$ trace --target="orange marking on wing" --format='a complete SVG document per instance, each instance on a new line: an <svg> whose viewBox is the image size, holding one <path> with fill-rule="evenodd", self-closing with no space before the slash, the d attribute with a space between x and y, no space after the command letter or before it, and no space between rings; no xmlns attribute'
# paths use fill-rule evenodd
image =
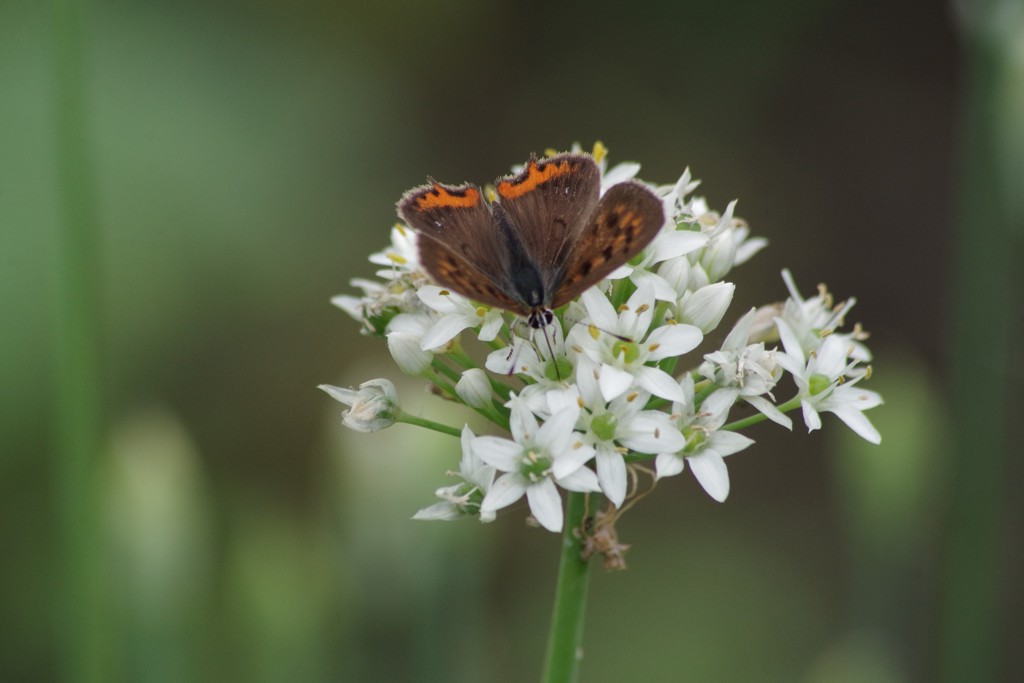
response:
<svg viewBox="0 0 1024 683"><path fill-rule="evenodd" d="M479 202L480 196L478 191L473 188L467 188L462 196L450 192L438 184L434 184L433 189L418 197L416 201L418 210L426 210L435 208L458 207L473 207Z"/></svg>
<svg viewBox="0 0 1024 683"><path fill-rule="evenodd" d="M519 180L505 180L498 184L497 190L500 196L505 198L514 199L535 189L541 184L550 180L573 172L575 168L567 159L558 163L544 162L543 170L539 169L537 160L531 160L528 165L526 177Z"/></svg>

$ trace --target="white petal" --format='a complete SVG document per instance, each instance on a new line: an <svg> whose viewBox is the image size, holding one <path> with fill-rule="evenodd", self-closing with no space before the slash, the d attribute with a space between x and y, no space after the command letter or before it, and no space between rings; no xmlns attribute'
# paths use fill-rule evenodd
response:
<svg viewBox="0 0 1024 683"><path fill-rule="evenodd" d="M661 261L676 258L693 252L705 246L709 239L707 235L695 230L674 230L659 237L657 243L656 260Z"/></svg>
<svg viewBox="0 0 1024 683"><path fill-rule="evenodd" d="M536 443L545 448L554 455L558 455L567 449L575 436L573 431L580 414L579 404L570 404L555 414L536 431Z"/></svg>
<svg viewBox="0 0 1024 683"><path fill-rule="evenodd" d="M389 350L393 358L402 371L412 376L418 376L431 366L433 354L429 351L422 348L420 338L415 335L398 332L390 332L386 337Z"/></svg>
<svg viewBox="0 0 1024 683"><path fill-rule="evenodd" d="M493 436L480 436L473 439L471 445L473 455L480 460L505 472L517 471L520 465L523 454L523 446L513 441L504 438Z"/></svg>
<svg viewBox="0 0 1024 683"><path fill-rule="evenodd" d="M728 456L745 449L755 443L754 440L736 432L725 430L714 432L708 442L708 447L723 457Z"/></svg>
<svg viewBox="0 0 1024 683"><path fill-rule="evenodd" d="M725 423L731 408L737 400L739 393L738 389L732 388L724 388L717 390L705 399L701 406L701 412L709 414L703 420L704 424L712 428L716 429Z"/></svg>
<svg viewBox="0 0 1024 683"><path fill-rule="evenodd" d="M536 354L529 342L516 336L508 347L498 349L490 353L485 362L485 367L492 372L503 375L520 374L532 374L539 371L539 362Z"/></svg>
<svg viewBox="0 0 1024 683"><path fill-rule="evenodd" d="M495 339L502 328L504 321L503 317L497 313L488 313L483 319L478 339L485 342L489 342Z"/></svg>
<svg viewBox="0 0 1024 683"><path fill-rule="evenodd" d="M561 498L553 481L549 477L528 487L526 492L532 514L543 527L553 532L562 531L563 517Z"/></svg>
<svg viewBox="0 0 1024 683"><path fill-rule="evenodd" d="M654 395L670 401L684 402L685 397L678 383L667 373L657 368L645 366L637 369L635 373L636 383L642 388Z"/></svg>
<svg viewBox="0 0 1024 683"><path fill-rule="evenodd" d="M339 295L331 298L331 304L341 309L358 322L363 322L363 299L361 298L348 295Z"/></svg>
<svg viewBox="0 0 1024 683"><path fill-rule="evenodd" d="M767 399L760 396L743 397L746 401L769 419L787 429L792 430L792 420Z"/></svg>
<svg viewBox="0 0 1024 683"><path fill-rule="evenodd" d="M812 403L806 399L801 401L803 415L805 424L808 428L808 432L817 430L821 428L821 421L820 416Z"/></svg>
<svg viewBox="0 0 1024 683"><path fill-rule="evenodd" d="M655 288L653 283L649 281L643 281L638 284L637 290L631 295L626 304L625 309L619 316L619 332L636 339L642 338L647 332L652 322L655 309Z"/></svg>
<svg viewBox="0 0 1024 683"><path fill-rule="evenodd" d="M621 444L634 451L647 454L655 454L663 452L675 452L683 449L686 444L685 438L672 423L667 414L659 411L644 411L631 420L627 425L620 426L619 431L622 435L617 439Z"/></svg>
<svg viewBox="0 0 1024 683"><path fill-rule="evenodd" d="M703 339L703 335L698 327L685 324L677 324L657 328L653 330L642 346L649 348L653 345L658 345L655 350L649 352L648 359L656 361L664 358L683 355L697 347Z"/></svg>
<svg viewBox="0 0 1024 683"><path fill-rule="evenodd" d="M618 324L618 318L612 305L605 294L596 288L590 288L583 293L580 298L586 309L591 321L596 327L606 330L614 330Z"/></svg>
<svg viewBox="0 0 1024 683"><path fill-rule="evenodd" d="M425 350L438 348L450 341L462 331L475 325L476 321L475 316L449 314L441 317L424 336L421 342L421 347Z"/></svg>
<svg viewBox="0 0 1024 683"><path fill-rule="evenodd" d="M416 292L418 298L426 305L430 308L445 315L461 313L465 311L465 306L471 304L460 296L446 289L433 285L423 285Z"/></svg>
<svg viewBox="0 0 1024 683"><path fill-rule="evenodd" d="M748 344L749 334L754 322L757 311L755 308L751 308L747 313L738 320L722 345L722 350L737 353L742 352Z"/></svg>
<svg viewBox="0 0 1024 683"><path fill-rule="evenodd" d="M683 299L680 305L679 318L683 322L692 324L697 327L705 334L715 329L719 324L732 300L735 290L735 284L728 282L717 282L701 288Z"/></svg>
<svg viewBox="0 0 1024 683"><path fill-rule="evenodd" d="M638 287L646 284L653 288L656 300L661 301L669 302L674 304L678 296L674 287L664 278L647 270L635 269L630 276L632 280Z"/></svg>
<svg viewBox="0 0 1024 683"><path fill-rule="evenodd" d="M627 472L624 458L611 447L599 448L596 456L597 474L601 489L606 497L617 507L621 506L625 496L627 485Z"/></svg>
<svg viewBox="0 0 1024 683"><path fill-rule="evenodd" d="M801 367L805 365L806 360L802 346L796 334L782 318L778 317L775 320L783 346L787 354L791 356ZM796 372L787 367L786 369L796 374Z"/></svg>
<svg viewBox="0 0 1024 683"><path fill-rule="evenodd" d="M578 359L575 376L579 394L585 405L591 408L596 408L602 406L606 403L599 384L600 370L598 365L588 356L581 355Z"/></svg>
<svg viewBox="0 0 1024 683"><path fill-rule="evenodd" d="M593 470L587 467L580 467L570 475L558 480L558 484L564 489L577 492L600 492L600 486L596 475Z"/></svg>
<svg viewBox="0 0 1024 683"><path fill-rule="evenodd" d="M599 371L600 375L598 381L602 395L606 401L611 401L628 390L633 383L634 377L631 373L608 364L602 364Z"/></svg>
<svg viewBox="0 0 1024 683"><path fill-rule="evenodd" d="M734 260L734 265L741 265L747 261L768 245L768 239L761 237L745 239L738 247L736 253Z"/></svg>
<svg viewBox="0 0 1024 683"><path fill-rule="evenodd" d="M665 477L677 475L684 471L684 459L675 453L663 453L656 456L655 462L657 479L660 479Z"/></svg>
<svg viewBox="0 0 1024 683"><path fill-rule="evenodd" d="M326 384L322 384L317 387L325 392L337 401L347 406L351 406L359 397L359 393L350 388L344 388Z"/></svg>
<svg viewBox="0 0 1024 683"><path fill-rule="evenodd" d="M723 502L728 496L730 485L727 468L722 458L712 451L707 451L696 456L687 458L696 479L708 494L716 501Z"/></svg>
<svg viewBox="0 0 1024 683"><path fill-rule="evenodd" d="M820 373L833 380L843 374L846 366L846 353L848 345L840 336L830 335L823 340L816 353L816 361L814 365L816 372Z"/></svg>
<svg viewBox="0 0 1024 683"><path fill-rule="evenodd" d="M400 313L390 320L387 326L387 332L405 333L417 337L419 340L434 323L435 318L429 314L423 313L414 314L410 313Z"/></svg>
<svg viewBox="0 0 1024 683"><path fill-rule="evenodd" d="M553 476L560 482L564 479L571 476L595 456L595 448L578 440L572 446L561 453L553 460L551 471Z"/></svg>
<svg viewBox="0 0 1024 683"><path fill-rule="evenodd" d="M457 507L451 503L443 501L422 509L415 513L412 519L417 520L425 520L452 521L460 518L464 516L463 512Z"/></svg>
<svg viewBox="0 0 1024 683"><path fill-rule="evenodd" d="M460 440L462 455L460 459L460 473L465 476L470 473L483 464L473 452L472 443L476 437L468 425L465 425L461 433Z"/></svg>
<svg viewBox="0 0 1024 683"><path fill-rule="evenodd" d="M480 509L481 515L487 514L512 504L519 500L527 490L526 482L519 473L507 473L496 480L482 501Z"/></svg>
<svg viewBox="0 0 1024 683"><path fill-rule="evenodd" d="M779 365L792 374L797 381L804 380L805 384L804 376L806 373L806 366L801 349L799 357L794 357L787 353L779 352L775 353L775 358Z"/></svg>
<svg viewBox="0 0 1024 683"><path fill-rule="evenodd" d="M524 394L530 389L536 387L538 394L542 397L544 410L546 410L548 417L574 405L578 410L580 397L580 391L578 385L571 386L567 388L553 387L541 387L541 385L531 385L528 387L524 388Z"/></svg>
<svg viewBox="0 0 1024 683"><path fill-rule="evenodd" d="M868 419L861 411L851 407L852 408L838 408L831 411L857 434L871 443L879 444L881 440L881 435Z"/></svg>
<svg viewBox="0 0 1024 683"><path fill-rule="evenodd" d="M492 392L490 383L486 374L482 369L472 368L463 372L455 387L456 392L468 406L480 408L492 406Z"/></svg>
<svg viewBox="0 0 1024 683"><path fill-rule="evenodd" d="M635 162L620 162L603 174L602 183L602 191L606 191L611 186L631 179L635 177L641 168L640 164Z"/></svg>

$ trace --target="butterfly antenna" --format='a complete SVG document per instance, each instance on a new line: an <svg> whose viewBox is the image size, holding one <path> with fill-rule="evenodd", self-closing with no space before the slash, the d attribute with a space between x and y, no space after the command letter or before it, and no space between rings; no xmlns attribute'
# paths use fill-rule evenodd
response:
<svg viewBox="0 0 1024 683"><path fill-rule="evenodd" d="M547 330L550 325L547 325L541 328L541 330L544 337L549 354L548 361L554 363L554 365L556 376L556 380L560 382L561 380L560 372L557 361L555 357L553 346L551 339L547 334Z"/></svg>
<svg viewBox="0 0 1024 683"><path fill-rule="evenodd" d="M634 340L623 335L618 334L597 326L589 322L588 327L593 330L606 334L620 341L627 342L633 342ZM586 319L576 319L573 324L581 322Z"/></svg>

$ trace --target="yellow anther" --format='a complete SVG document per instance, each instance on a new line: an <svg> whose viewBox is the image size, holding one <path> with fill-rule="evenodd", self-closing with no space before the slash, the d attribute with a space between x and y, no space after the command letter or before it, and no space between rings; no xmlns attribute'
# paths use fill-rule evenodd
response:
<svg viewBox="0 0 1024 683"><path fill-rule="evenodd" d="M600 163L608 154L608 150L606 146L600 140L595 141L592 154L596 162Z"/></svg>

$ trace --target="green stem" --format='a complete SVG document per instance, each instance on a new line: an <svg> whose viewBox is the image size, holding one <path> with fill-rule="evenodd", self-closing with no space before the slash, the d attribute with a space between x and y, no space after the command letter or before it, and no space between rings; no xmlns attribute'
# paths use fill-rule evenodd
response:
<svg viewBox="0 0 1024 683"><path fill-rule="evenodd" d="M720 429L724 430L735 431L741 430L769 419L763 414L759 412L748 417L723 425ZM788 412L801 406L799 396L779 406L778 409L783 413Z"/></svg>
<svg viewBox="0 0 1024 683"><path fill-rule="evenodd" d="M414 416L407 413L402 413L396 417L395 421L401 423L419 426L458 438L461 437L461 430L455 427L427 419Z"/></svg>
<svg viewBox="0 0 1024 683"><path fill-rule="evenodd" d="M542 678L543 683L572 683L577 680L582 654L581 649L589 564L581 558L581 541L575 534L583 525L587 502L586 493L570 492L567 497L566 516L562 542L562 551L544 671Z"/></svg>

